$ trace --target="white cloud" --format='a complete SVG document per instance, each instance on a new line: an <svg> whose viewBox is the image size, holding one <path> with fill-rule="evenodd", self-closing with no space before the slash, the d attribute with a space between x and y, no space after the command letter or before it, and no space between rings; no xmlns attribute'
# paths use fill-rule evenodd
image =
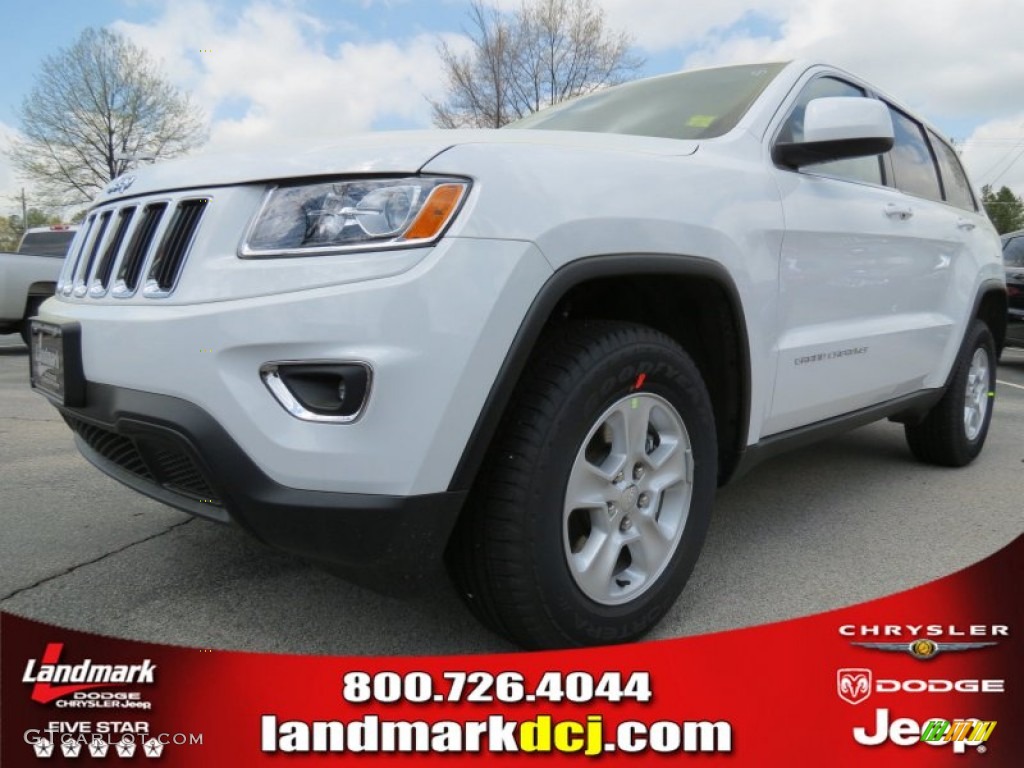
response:
<svg viewBox="0 0 1024 768"><path fill-rule="evenodd" d="M991 184L997 189L1005 184L1019 195L1024 195L1024 110L1009 118L994 120L979 126L967 139L963 145L962 158L974 182L979 185Z"/></svg>
<svg viewBox="0 0 1024 768"><path fill-rule="evenodd" d="M606 11L608 23L615 27L628 30L634 37L638 46L653 52L690 44L703 38L717 29L731 25L750 13L781 22L794 4L794 0L717 0L706 2L681 2L677 0L597 0Z"/></svg>
<svg viewBox="0 0 1024 768"><path fill-rule="evenodd" d="M749 12L755 12L768 18L782 20L787 9L794 4L794 0L667 0L595 0L595 4L604 9L608 24L614 29L628 31L634 38L637 45L650 53L679 47L697 40L717 28L731 25ZM520 7L522 0L487 0L489 5L505 10L514 10Z"/></svg>
<svg viewBox="0 0 1024 768"><path fill-rule="evenodd" d="M680 67L805 58L825 60L862 76L926 116L975 125L1006 116L1020 108L1024 76L1024 48L1020 44L1020 31L1024 26L1024 4L1016 0L842 0L720 0L704 2L673 0L594 0L606 10L609 24L632 33L640 49L659 58L678 50ZM521 0L487 0L493 5L506 9L517 7Z"/></svg>
<svg viewBox="0 0 1024 768"><path fill-rule="evenodd" d="M988 183L1017 156L1010 151L1024 138L1021 85L1024 81L1024 51L1019 44L1019 31L1024 25L1024 7L1018 3L948 0L940 4L925 0L857 0L789 0L778 40L719 31L700 40L698 50L687 57L686 66L800 58L818 59L834 63L862 76L934 122L951 121L959 125L976 125L962 152L966 166L977 184ZM1019 159L996 183L1024 193L1024 158Z"/></svg>
<svg viewBox="0 0 1024 768"><path fill-rule="evenodd" d="M250 3L237 17L219 17L209 4L192 0L168 5L163 16L149 24L118 23L114 26L163 60L172 80L192 92L206 111L214 117L208 151L235 150L262 146L291 137L330 137L368 131L383 117L429 125L429 107L423 95L436 92L442 76L434 35L419 34L408 39L371 42L345 42L331 49L326 43L328 28L320 21L289 5L261 2Z"/></svg>
<svg viewBox="0 0 1024 768"><path fill-rule="evenodd" d="M979 123L1018 108L1024 74L1024 49L1020 47L1019 33L1024 24L1024 6L1018 3L969 0L945 0L941 4L928 0L789 0L779 39L755 39L742 35L713 35L698 41L700 49L686 60L688 65L736 62L744 60L806 58L823 59L854 71L924 114L950 118L979 117Z"/></svg>
<svg viewBox="0 0 1024 768"><path fill-rule="evenodd" d="M662 58L677 49L681 66L806 57L831 61L867 78L929 117L971 125L1005 117L1015 110L1024 76L1024 51L1019 44L1019 30L1024 24L1024 5L1004 0L857 0L719 0L715 3L672 0L595 0L606 10L610 25L631 32L644 52ZM332 49L327 46L329 28L344 29L344 22L319 19L305 13L299 3L254 0L239 13L228 17L216 4L195 0L167 3L161 16L150 24L115 24L162 60L175 81L190 90L214 118L211 148L265 143L292 134L338 135L368 130L384 116L427 125L430 117L423 93L438 93L442 81L434 35L422 34L402 39L348 42ZM777 22L778 38L751 35L740 22L753 17ZM363 0L363 6L399 7L407 0ZM516 8L522 0L487 0L502 9Z"/></svg>
<svg viewBox="0 0 1024 768"><path fill-rule="evenodd" d="M802 57L829 60L867 78L936 122L953 121L964 134L977 125L963 155L979 184L987 181L982 173L1013 145L990 140L1024 137L1020 83L1024 83L1024 49L1019 44L1019 31L1024 25L1024 5L1015 0L778 0L688 0L598 0L612 26L632 33L642 51L663 64L677 52L680 67ZM305 13L301 3L290 0L253 0L230 16L222 5L201 0L178 0L164 4L160 16L146 24L119 22L113 24L161 60L172 81L189 91L212 119L209 151L254 148L301 136L323 138L368 131L385 119L429 126L429 107L423 95L439 93L443 83L434 34L410 34L403 38L370 40L338 18L321 19ZM8 165L0 157L0 197L19 187ZM998 181L1024 191L1023 158ZM410 0L362 0L362 5L398 10ZM741 24L750 18L774 21L773 37L764 34L765 24ZM517 7L522 0L487 0L503 9ZM467 42L453 29L446 39L458 46ZM348 30L350 42L329 43ZM466 0L444 0L448 5L466 7ZM12 130L0 125L0 139ZM746 30L762 29L760 36Z"/></svg>

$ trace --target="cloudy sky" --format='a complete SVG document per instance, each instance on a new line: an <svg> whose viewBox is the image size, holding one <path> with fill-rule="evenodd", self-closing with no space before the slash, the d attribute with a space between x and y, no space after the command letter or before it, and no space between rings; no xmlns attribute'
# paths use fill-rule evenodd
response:
<svg viewBox="0 0 1024 768"><path fill-rule="evenodd" d="M430 126L426 96L440 93L439 40L459 45L468 0L49 0L37 3L7 2L0 13L0 49L5 67L0 83L0 149L17 129L16 108L27 95L42 57L72 43L84 26L107 26L126 34L160 60L169 79L193 94L210 119L210 141L204 151L266 146L284 137L328 137L368 131ZM807 57L828 60L865 77L924 115L963 147L963 156L976 184L1007 184L1024 194L1024 2L1018 0L609 0L598 0L611 24L630 32L646 61L645 74L659 74L692 66ZM0 155L0 214L17 210L13 197L22 184ZM520 0L488 0L501 7L517 6Z"/></svg>

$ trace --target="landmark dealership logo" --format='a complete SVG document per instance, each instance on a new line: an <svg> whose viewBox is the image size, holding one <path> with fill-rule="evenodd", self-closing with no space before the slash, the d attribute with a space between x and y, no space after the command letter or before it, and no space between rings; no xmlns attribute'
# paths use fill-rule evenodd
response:
<svg viewBox="0 0 1024 768"><path fill-rule="evenodd" d="M64 643L48 643L40 660L30 659L27 663L22 679L22 683L33 684L31 699L41 704L49 704L64 697L100 688L155 684L156 665L148 658L138 664L98 664L88 658L76 664L60 663Z"/></svg>

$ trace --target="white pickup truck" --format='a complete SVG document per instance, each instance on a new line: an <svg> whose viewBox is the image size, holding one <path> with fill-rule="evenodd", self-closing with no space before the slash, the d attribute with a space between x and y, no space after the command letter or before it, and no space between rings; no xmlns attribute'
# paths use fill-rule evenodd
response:
<svg viewBox="0 0 1024 768"><path fill-rule="evenodd" d="M24 341L28 344L28 319L34 315L43 301L54 293L56 283L65 256L78 227L66 224L29 229L24 235L16 253L0 252L0 334L20 332Z"/></svg>

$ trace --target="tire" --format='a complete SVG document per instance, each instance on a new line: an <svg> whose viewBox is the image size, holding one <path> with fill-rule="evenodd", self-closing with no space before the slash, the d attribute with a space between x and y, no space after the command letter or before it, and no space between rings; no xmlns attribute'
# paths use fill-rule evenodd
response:
<svg viewBox="0 0 1024 768"><path fill-rule="evenodd" d="M36 316L41 305L45 301L46 297L34 296L30 296L27 302L25 315L19 330L22 339L26 346L31 346L30 325L30 318Z"/></svg>
<svg viewBox="0 0 1024 768"><path fill-rule="evenodd" d="M994 404L996 365L995 343L990 330L981 320L975 320L970 327L954 366L949 386L942 399L931 409L920 423L905 426L906 439L913 455L921 461L942 466L962 467L974 460L982 450L990 424Z"/></svg>
<svg viewBox="0 0 1024 768"><path fill-rule="evenodd" d="M697 367L679 345L662 333L643 326L609 321L569 323L548 333L539 344L511 400L449 546L447 560L456 588L482 623L524 648L537 649L627 642L643 635L663 617L680 594L697 560L708 527L717 481L717 443L711 402Z"/></svg>

